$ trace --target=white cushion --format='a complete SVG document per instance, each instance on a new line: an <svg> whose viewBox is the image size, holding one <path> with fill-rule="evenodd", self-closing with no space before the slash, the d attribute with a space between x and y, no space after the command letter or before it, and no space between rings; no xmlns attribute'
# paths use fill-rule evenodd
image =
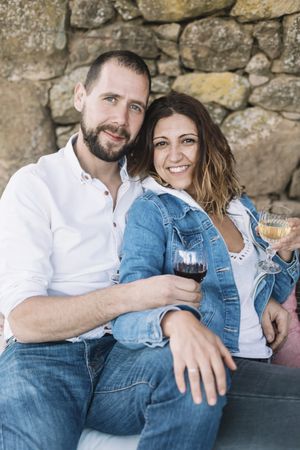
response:
<svg viewBox="0 0 300 450"><path fill-rule="evenodd" d="M97 431L90 429L85 429L82 434L78 445L77 450L132 450L136 450L138 445L139 435L129 436L114 436L107 434L101 433Z"/></svg>

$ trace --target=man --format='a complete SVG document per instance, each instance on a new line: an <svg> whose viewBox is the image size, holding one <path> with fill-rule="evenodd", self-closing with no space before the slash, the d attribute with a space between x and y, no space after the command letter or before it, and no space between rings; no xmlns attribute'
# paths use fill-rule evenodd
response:
<svg viewBox="0 0 300 450"><path fill-rule="evenodd" d="M124 156L128 153L142 123L150 89L150 76L146 64L136 55L126 50L101 54L90 68L85 84L80 83L75 87L74 106L82 115L79 133L71 138L66 147L55 154L43 157L39 161L20 170L11 179L3 195L0 206L0 310L5 316L5 335L8 345L0 360L0 441L7 450L61 450L75 449L83 428L88 427L114 434L133 434L143 431L139 448L197 449L201 421L204 434L210 423L209 406L206 421L201 418L201 409L193 402L190 389L182 396L176 387L170 353L167 347L157 350L148 348L135 352L116 344L110 333L108 322L123 313L162 306L164 313L179 304L193 311L200 303L199 287L195 281L167 275L122 285L112 285L117 273L126 212L141 190L139 183L128 177ZM227 348L217 342L218 358L229 358ZM220 384L225 385L225 370L220 370ZM271 310L266 322L269 327L274 314ZM224 402L220 401L217 407L222 409Z"/></svg>

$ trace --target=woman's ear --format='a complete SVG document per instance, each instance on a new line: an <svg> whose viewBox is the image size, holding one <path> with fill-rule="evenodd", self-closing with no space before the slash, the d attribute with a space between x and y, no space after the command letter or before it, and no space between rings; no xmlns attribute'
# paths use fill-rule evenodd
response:
<svg viewBox="0 0 300 450"><path fill-rule="evenodd" d="M74 105L75 109L79 112L83 112L82 111L84 104L86 95L86 91L84 85L80 82L76 84L74 91Z"/></svg>

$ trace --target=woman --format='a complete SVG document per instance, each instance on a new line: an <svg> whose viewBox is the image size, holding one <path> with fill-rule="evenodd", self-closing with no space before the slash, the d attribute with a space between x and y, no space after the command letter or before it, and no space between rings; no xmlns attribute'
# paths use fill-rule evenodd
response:
<svg viewBox="0 0 300 450"><path fill-rule="evenodd" d="M201 285L202 299L200 307L200 321L193 312L181 307L127 314L115 320L113 331L116 338L125 345L164 346L168 340L173 357L175 378L180 392L185 393L187 374L195 403L215 405L226 390L223 373L224 365L233 371L236 364L239 369L233 376L231 391L239 391L243 383L251 383L253 374L261 381L259 398L266 396L274 399L273 391L264 390L270 376L277 374L275 385L278 391L290 369L264 364L269 362L272 352L263 334L260 320L271 295L280 303L285 300L299 276L299 262L291 251L282 249L275 258L281 268L281 272L273 276L258 272L257 263L264 255L266 244L255 232L257 225L257 212L249 199L243 193L234 171L234 159L229 146L219 127L213 123L207 111L201 103L186 95L173 92L167 96L155 100L148 109L137 147L132 172L143 176L144 195L135 202L129 213L124 239L123 255L120 270L120 282L127 282L160 274L173 273L173 257L176 248L196 248L202 243L206 249L208 260L208 272ZM260 409L258 402L253 402L244 419L245 426L251 427L251 417L255 420ZM300 389L300 371L295 369L292 375ZM299 438L287 432L285 446ZM217 432L210 430L210 443L206 448L212 448ZM236 434L237 444L245 438L244 429L240 426L240 435ZM245 405L245 398L239 393L239 402ZM225 352L223 344L227 347L234 359ZM270 428L277 416L274 410L275 415L270 421ZM235 405L229 416L236 414ZM270 448L275 449L276 437ZM300 405L296 417L300 419Z"/></svg>

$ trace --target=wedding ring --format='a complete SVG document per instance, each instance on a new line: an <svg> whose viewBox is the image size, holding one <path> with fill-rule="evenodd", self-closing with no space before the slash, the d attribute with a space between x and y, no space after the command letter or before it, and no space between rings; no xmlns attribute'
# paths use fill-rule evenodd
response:
<svg viewBox="0 0 300 450"><path fill-rule="evenodd" d="M188 371L190 373L196 373L197 371L197 369L195 368L189 368Z"/></svg>

